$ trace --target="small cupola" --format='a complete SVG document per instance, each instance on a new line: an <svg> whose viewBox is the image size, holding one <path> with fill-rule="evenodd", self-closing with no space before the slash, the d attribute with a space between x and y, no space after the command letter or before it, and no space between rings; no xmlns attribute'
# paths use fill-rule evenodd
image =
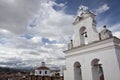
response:
<svg viewBox="0 0 120 80"><path fill-rule="evenodd" d="M104 24L103 29L99 34L100 40L102 40L110 38L113 36L111 31L106 28L106 24L105 26Z"/></svg>
<svg viewBox="0 0 120 80"><path fill-rule="evenodd" d="M45 66L45 62L43 62L42 61L41 66Z"/></svg>

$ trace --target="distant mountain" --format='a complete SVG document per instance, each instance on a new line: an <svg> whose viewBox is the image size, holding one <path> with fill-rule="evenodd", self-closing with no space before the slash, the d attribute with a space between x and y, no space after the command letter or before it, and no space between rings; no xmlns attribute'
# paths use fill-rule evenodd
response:
<svg viewBox="0 0 120 80"><path fill-rule="evenodd" d="M23 72L24 73L25 72L29 72L31 70L21 69L12 68L4 67L0 67L0 73L12 73Z"/></svg>

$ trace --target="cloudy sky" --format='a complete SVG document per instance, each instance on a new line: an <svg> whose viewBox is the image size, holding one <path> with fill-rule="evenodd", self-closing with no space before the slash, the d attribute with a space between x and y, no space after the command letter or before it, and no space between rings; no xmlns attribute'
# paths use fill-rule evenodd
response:
<svg viewBox="0 0 120 80"><path fill-rule="evenodd" d="M120 20L119 0L68 0L0 0L0 66L5 67L15 67L20 68L33 67L37 67L41 65L41 61L45 61L48 65L49 66L61 66L65 65L65 59L63 51L67 49L67 44L72 37L73 33L73 28L72 24L76 17L76 16L80 14L80 7L82 6L85 8L87 8L96 14L97 24L97 30L101 30L102 26L105 25L112 31L114 35L120 37L120 24L119 20Z"/></svg>

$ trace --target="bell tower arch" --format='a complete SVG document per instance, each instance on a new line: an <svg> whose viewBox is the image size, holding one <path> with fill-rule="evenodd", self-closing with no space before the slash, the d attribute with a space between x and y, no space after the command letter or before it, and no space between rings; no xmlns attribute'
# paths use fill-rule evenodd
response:
<svg viewBox="0 0 120 80"><path fill-rule="evenodd" d="M87 44L86 38L87 38L86 26L85 28L84 26L80 28L79 33L80 40L80 44L83 45Z"/></svg>
<svg viewBox="0 0 120 80"><path fill-rule="evenodd" d="M112 32L106 28L106 26L105 25L102 31L98 33L96 29L96 24L95 15L92 13L88 11L84 12L77 17L73 24L74 30L74 34L73 38L70 42L68 46L68 49L64 51L66 59L66 69L64 74L64 80L120 80L120 39L113 36L112 37Z"/></svg>
<svg viewBox="0 0 120 80"><path fill-rule="evenodd" d="M74 34L73 38L74 36L73 43L74 48L75 47L79 46L84 45L87 43L91 43L95 41L98 41L99 39L99 35L96 29L96 25L95 14L94 14L89 11L82 13L79 17L78 15L73 24L74 30Z"/></svg>

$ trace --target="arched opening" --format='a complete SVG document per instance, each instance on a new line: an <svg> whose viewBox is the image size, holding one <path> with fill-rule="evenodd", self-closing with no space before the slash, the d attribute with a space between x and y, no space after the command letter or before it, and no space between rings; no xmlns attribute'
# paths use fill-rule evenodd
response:
<svg viewBox="0 0 120 80"><path fill-rule="evenodd" d="M81 27L79 32L80 34L80 41L81 45L84 45L88 43L87 40L87 34L86 27L82 26L84 27Z"/></svg>
<svg viewBox="0 0 120 80"><path fill-rule="evenodd" d="M103 70L102 65L100 62L99 64L100 60L98 59L94 59L94 61L93 59L91 63L92 67L92 72L93 80L106 80L104 78L104 74Z"/></svg>
<svg viewBox="0 0 120 80"><path fill-rule="evenodd" d="M39 74L41 74L41 71L39 71Z"/></svg>
<svg viewBox="0 0 120 80"><path fill-rule="evenodd" d="M47 71L45 71L45 74L47 74Z"/></svg>
<svg viewBox="0 0 120 80"><path fill-rule="evenodd" d="M81 66L79 62L75 62L74 65L74 80L82 80L82 77Z"/></svg>

